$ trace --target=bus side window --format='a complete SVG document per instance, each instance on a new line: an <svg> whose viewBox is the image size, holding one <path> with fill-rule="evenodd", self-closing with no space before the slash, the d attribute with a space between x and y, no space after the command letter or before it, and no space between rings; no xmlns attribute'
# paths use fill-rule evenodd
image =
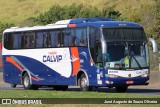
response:
<svg viewBox="0 0 160 107"><path fill-rule="evenodd" d="M58 36L57 40L58 42L58 46L56 47L64 47L64 31L62 30L58 30Z"/></svg>
<svg viewBox="0 0 160 107"><path fill-rule="evenodd" d="M31 32L27 32L25 35L25 48L34 48L34 47L35 41L34 43L35 38L35 34Z"/></svg>
<svg viewBox="0 0 160 107"><path fill-rule="evenodd" d="M43 32L42 36L43 34L43 47L47 47L47 32Z"/></svg>
<svg viewBox="0 0 160 107"><path fill-rule="evenodd" d="M74 33L74 29L66 29L64 33L64 46L73 46L73 41Z"/></svg>
<svg viewBox="0 0 160 107"><path fill-rule="evenodd" d="M76 37L77 36L73 36L72 41L72 46L77 46Z"/></svg>
<svg viewBox="0 0 160 107"><path fill-rule="evenodd" d="M22 37L21 33L15 33L13 37L14 37L13 40L13 49L21 49L22 47L21 48L22 44L21 46L22 42Z"/></svg>
<svg viewBox="0 0 160 107"><path fill-rule="evenodd" d="M43 46L43 33L41 32L37 32L36 35L36 48L42 48Z"/></svg>
<svg viewBox="0 0 160 107"><path fill-rule="evenodd" d="M77 45L75 46L87 46L87 29L85 28L77 28L75 31L75 36L77 36L73 39L76 39L72 42L75 44Z"/></svg>
<svg viewBox="0 0 160 107"><path fill-rule="evenodd" d="M57 42L58 38L58 31L51 31L50 34L51 44L50 42L51 47L57 47L58 45L58 40Z"/></svg>
<svg viewBox="0 0 160 107"><path fill-rule="evenodd" d="M97 45L94 47L96 47L95 52L96 50L96 56L95 54L96 58L96 61L95 62L98 67L102 67L102 48L100 42L95 44Z"/></svg>
<svg viewBox="0 0 160 107"><path fill-rule="evenodd" d="M89 41L90 47L91 55L95 63L96 61L97 63L97 55L95 54L99 53L96 51L99 51L95 48L97 48L96 45L96 41L100 41L100 37L98 33L98 29L91 27L89 33Z"/></svg>
<svg viewBox="0 0 160 107"><path fill-rule="evenodd" d="M13 39L13 34L11 33L5 33L4 36L4 48L9 49L9 50L13 48L13 42L12 37Z"/></svg>

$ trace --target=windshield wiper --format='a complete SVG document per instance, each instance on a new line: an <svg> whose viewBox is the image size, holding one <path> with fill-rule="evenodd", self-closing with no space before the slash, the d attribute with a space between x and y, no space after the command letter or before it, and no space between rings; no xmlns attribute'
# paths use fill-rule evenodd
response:
<svg viewBox="0 0 160 107"><path fill-rule="evenodd" d="M135 54L131 52L129 55L129 53L128 46L129 48L128 43L129 42L126 42L126 46L127 48L126 49L128 54L128 58L130 56L129 64L130 62L129 67L130 68L131 68L131 64L132 56L133 58L137 64L140 69L142 68L138 61L137 60L134 55Z"/></svg>
<svg viewBox="0 0 160 107"><path fill-rule="evenodd" d="M141 65L139 63L135 57L134 54L130 54L132 60L132 56L133 58L137 64L140 69L142 69ZM130 62L131 64L131 61Z"/></svg>

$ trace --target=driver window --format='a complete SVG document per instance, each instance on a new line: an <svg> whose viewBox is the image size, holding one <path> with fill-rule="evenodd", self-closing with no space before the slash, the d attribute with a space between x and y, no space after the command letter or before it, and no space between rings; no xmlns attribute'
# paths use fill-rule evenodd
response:
<svg viewBox="0 0 160 107"><path fill-rule="evenodd" d="M100 43L96 43L95 47L96 45L96 52L95 50L96 54L95 53L96 57L95 55L96 62L95 60L97 66L100 67L102 67L102 48Z"/></svg>

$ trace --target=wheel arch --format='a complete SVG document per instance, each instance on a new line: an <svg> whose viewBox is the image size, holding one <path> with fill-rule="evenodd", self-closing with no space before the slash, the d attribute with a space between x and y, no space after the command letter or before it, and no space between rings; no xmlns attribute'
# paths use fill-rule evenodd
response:
<svg viewBox="0 0 160 107"><path fill-rule="evenodd" d="M80 84L80 79L81 75L85 74L84 75L86 76L87 80L87 84L89 87L89 80L87 72L83 69L79 70L79 72L77 73L76 80L76 85L79 86Z"/></svg>
<svg viewBox="0 0 160 107"><path fill-rule="evenodd" d="M23 84L23 77L26 72L29 76L30 82L32 85L32 81L30 72L27 70L23 70L22 74L21 75L21 84Z"/></svg>

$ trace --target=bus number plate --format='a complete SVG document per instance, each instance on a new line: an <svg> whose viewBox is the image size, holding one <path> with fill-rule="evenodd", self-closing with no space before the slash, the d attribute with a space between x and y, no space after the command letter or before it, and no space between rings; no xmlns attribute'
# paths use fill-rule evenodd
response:
<svg viewBox="0 0 160 107"><path fill-rule="evenodd" d="M133 81L126 81L126 84L133 84L135 82Z"/></svg>

